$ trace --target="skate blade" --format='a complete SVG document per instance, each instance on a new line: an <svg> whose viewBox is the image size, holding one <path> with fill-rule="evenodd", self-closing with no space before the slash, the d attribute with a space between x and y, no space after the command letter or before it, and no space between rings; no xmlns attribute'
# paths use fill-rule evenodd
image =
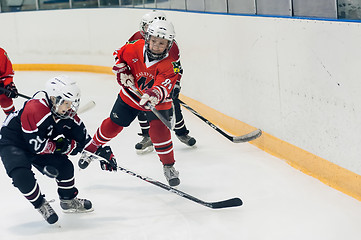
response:
<svg viewBox="0 0 361 240"><path fill-rule="evenodd" d="M72 209L64 210L65 209L61 210L65 213L73 214L82 213L86 213L94 211L94 209L92 208L88 209L81 210L77 209Z"/></svg>
<svg viewBox="0 0 361 240"><path fill-rule="evenodd" d="M142 150L136 150L136 153L139 155L143 155L153 151L154 149L153 145L151 146L149 146Z"/></svg>

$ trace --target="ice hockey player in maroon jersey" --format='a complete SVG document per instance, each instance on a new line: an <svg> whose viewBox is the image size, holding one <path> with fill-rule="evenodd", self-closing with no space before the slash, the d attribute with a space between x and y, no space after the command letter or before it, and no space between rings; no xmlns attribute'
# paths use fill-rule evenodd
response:
<svg viewBox="0 0 361 240"><path fill-rule="evenodd" d="M15 107L14 107L12 98L16 98L18 95L18 91L13 81L14 72L11 61L10 60L5 50L1 48L0 49L0 105L6 115L10 114L10 113L15 111Z"/></svg>
<svg viewBox="0 0 361 240"><path fill-rule="evenodd" d="M68 155L75 155L80 152L91 143L91 137L88 133L83 123L76 114L80 103L80 91L75 81L66 76L61 76L50 79L47 83L45 91L39 91L35 96L45 97L37 99L33 98L24 103L23 108L8 115L4 122L0 132L0 156L8 175L12 180L15 187L19 189L24 196L40 213L49 224L57 222L58 216L53 209L42 193L32 170L32 165L43 174L55 179L57 184L57 190L60 200L60 205L64 212L87 212L93 210L91 201L85 199L77 198L78 190L75 186L74 171L74 167L71 161L69 160ZM106 147L100 147L96 152L98 155L105 156ZM3 193L2 197L7 197Z"/></svg>
<svg viewBox="0 0 361 240"><path fill-rule="evenodd" d="M104 145L119 134L124 128L129 126L137 116L140 111L145 111L150 124L149 135L155 147L155 149L163 166L163 172L170 186L176 186L180 184L179 174L174 167L175 162L170 130L149 110L149 103L153 106L167 119L169 119L169 111L172 105L172 100L170 94L174 87L179 76L180 64L178 60L169 56L169 51L172 46L175 34L172 23L165 21L154 21L148 28L145 39L129 42L119 49L114 52L115 60L113 71L116 75L118 83L121 87L120 92L114 104L109 117L105 119L97 130L92 143L86 150L93 153L100 145ZM140 99L132 88L133 86L139 91L144 94Z"/></svg>
<svg viewBox="0 0 361 240"><path fill-rule="evenodd" d="M183 69L180 69L178 76L178 78L173 90L170 95L173 100L175 119L175 125L174 130L177 137L180 141L189 146L195 145L196 141L194 137L189 136L189 131L186 127L182 113L181 107L178 99L180 90L181 89L180 82L183 73ZM137 153L141 154L153 151L153 145L151 140L149 136L149 124L147 120L145 112L139 112L138 116L138 120L142 131L140 134L143 138L140 142L135 145ZM138 32L134 33L132 37L128 40L129 42L141 39L144 39L145 33L148 27L153 21L157 20L161 20L165 21L166 17L164 13L160 11L154 11L149 12L142 17L140 24L140 29ZM170 56L176 59L180 57L178 44L175 40L169 52Z"/></svg>

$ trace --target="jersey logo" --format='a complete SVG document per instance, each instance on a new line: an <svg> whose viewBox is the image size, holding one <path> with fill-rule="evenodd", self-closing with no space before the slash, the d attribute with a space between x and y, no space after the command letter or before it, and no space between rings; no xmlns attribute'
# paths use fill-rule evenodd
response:
<svg viewBox="0 0 361 240"><path fill-rule="evenodd" d="M174 73L178 74L182 74L183 72L183 70L180 62L179 60L175 62L172 62Z"/></svg>
<svg viewBox="0 0 361 240"><path fill-rule="evenodd" d="M154 83L154 79L151 79L147 84L146 82L147 78L146 77L142 77L137 81L139 88L139 89L143 90L142 91L146 89L148 89L152 87Z"/></svg>
<svg viewBox="0 0 361 240"><path fill-rule="evenodd" d="M133 58L132 61L134 63L135 63L139 60L137 58Z"/></svg>
<svg viewBox="0 0 361 240"><path fill-rule="evenodd" d="M116 114L118 113L113 112L112 114L114 119L119 119L118 115Z"/></svg>

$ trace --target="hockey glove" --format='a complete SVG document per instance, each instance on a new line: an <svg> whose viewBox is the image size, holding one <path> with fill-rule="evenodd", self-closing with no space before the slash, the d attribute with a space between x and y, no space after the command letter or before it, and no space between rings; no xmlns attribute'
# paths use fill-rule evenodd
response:
<svg viewBox="0 0 361 240"><path fill-rule="evenodd" d="M56 143L56 147L54 153L61 154L63 154L68 155L72 153L72 152L76 147L76 142L77 141L68 139L61 137L57 139L55 145Z"/></svg>
<svg viewBox="0 0 361 240"><path fill-rule="evenodd" d="M11 82L11 83L5 86L5 89L9 90L5 92L5 95L10 98L14 98L18 97L18 91L14 83L15 82Z"/></svg>
<svg viewBox="0 0 361 240"><path fill-rule="evenodd" d="M102 170L113 171L117 171L117 163L113 153L112 152L111 148L108 146L102 147L104 146L100 146L97 150L95 154L105 159L106 160L100 160L100 165Z"/></svg>
<svg viewBox="0 0 361 240"><path fill-rule="evenodd" d="M117 78L118 84L125 87L129 87L133 85L134 85L134 78L128 66L124 63L117 63L113 66L112 71L116 74Z"/></svg>
<svg viewBox="0 0 361 240"><path fill-rule="evenodd" d="M162 95L161 91L156 87L154 88L153 88L146 90L141 98L140 103L139 101L140 106L146 109L150 109L152 107L150 106L155 106L161 101L163 93Z"/></svg>

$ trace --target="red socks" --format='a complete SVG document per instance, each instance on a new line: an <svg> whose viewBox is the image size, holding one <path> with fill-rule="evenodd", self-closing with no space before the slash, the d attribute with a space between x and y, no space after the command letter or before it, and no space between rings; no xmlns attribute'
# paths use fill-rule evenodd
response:
<svg viewBox="0 0 361 240"><path fill-rule="evenodd" d="M113 138L119 134L123 129L123 127L118 125L115 123L109 118L108 118L103 121L101 125L97 130L98 131L94 134L93 139L90 145L86 147L86 150L91 152L95 152L100 145L103 145L110 141Z"/></svg>
<svg viewBox="0 0 361 240"><path fill-rule="evenodd" d="M173 146L171 138L171 133L169 129L159 120L158 119L156 120L152 120L150 123L149 135L153 143L153 145L163 165L171 165L175 163L174 157Z"/></svg>

